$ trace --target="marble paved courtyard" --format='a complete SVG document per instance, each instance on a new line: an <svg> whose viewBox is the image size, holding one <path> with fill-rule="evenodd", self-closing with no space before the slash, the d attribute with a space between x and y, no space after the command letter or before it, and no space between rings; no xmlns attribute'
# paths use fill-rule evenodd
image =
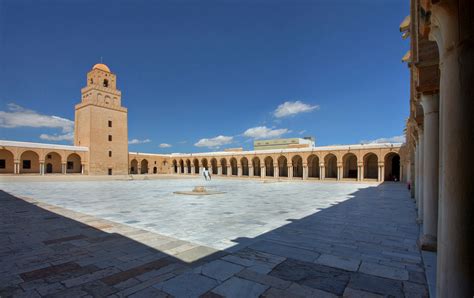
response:
<svg viewBox="0 0 474 298"><path fill-rule="evenodd" d="M265 183L255 180L217 179L209 183L198 179L160 179L136 181L16 182L0 184L0 297L44 296L61 297L274 297L424 297L428 295L421 255L416 245L419 229L416 223L415 206L403 184L389 183L378 185L349 183L283 182ZM186 191L197 185L226 193L209 196L175 195L173 191Z"/></svg>

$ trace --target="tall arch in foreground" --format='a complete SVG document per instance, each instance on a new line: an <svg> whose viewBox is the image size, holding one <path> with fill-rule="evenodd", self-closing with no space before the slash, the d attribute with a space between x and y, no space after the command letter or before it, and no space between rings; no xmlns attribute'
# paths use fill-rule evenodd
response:
<svg viewBox="0 0 474 298"><path fill-rule="evenodd" d="M82 163L81 158L78 154L74 153L70 154L69 154L67 158L67 162L66 169L67 173L82 173Z"/></svg>
<svg viewBox="0 0 474 298"><path fill-rule="evenodd" d="M390 152L385 156L384 163L384 169L385 175L384 180L387 181L400 181L400 156L399 154L394 152Z"/></svg>

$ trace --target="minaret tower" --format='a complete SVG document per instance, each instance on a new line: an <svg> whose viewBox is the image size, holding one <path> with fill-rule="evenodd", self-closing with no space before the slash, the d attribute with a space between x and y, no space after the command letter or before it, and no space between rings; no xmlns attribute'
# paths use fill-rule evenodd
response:
<svg viewBox="0 0 474 298"><path fill-rule="evenodd" d="M128 134L127 109L121 106L121 91L116 88L116 77L105 64L100 63L93 66L92 70L87 75L87 85L81 89L82 98L80 103L75 106L75 130L74 145L89 147L89 168L87 169L89 174L103 175L128 174Z"/></svg>

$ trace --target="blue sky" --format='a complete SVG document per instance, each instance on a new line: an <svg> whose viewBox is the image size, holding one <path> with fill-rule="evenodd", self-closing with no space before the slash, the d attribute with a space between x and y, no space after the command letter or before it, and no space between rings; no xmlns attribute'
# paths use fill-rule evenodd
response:
<svg viewBox="0 0 474 298"><path fill-rule="evenodd" d="M251 150L253 138L315 136L317 145L351 144L403 135L404 122L408 114L409 71L400 59L408 49L409 43L401 39L398 27L409 10L409 1L396 0L324 1L154 1L43 1L3 0L0 4L0 139L71 144L72 127L70 120L74 120L74 105L80 101L80 90L86 83L86 74L101 58L118 77L118 88L122 90L122 104L128 108L130 150L150 152L195 152L242 146Z"/></svg>

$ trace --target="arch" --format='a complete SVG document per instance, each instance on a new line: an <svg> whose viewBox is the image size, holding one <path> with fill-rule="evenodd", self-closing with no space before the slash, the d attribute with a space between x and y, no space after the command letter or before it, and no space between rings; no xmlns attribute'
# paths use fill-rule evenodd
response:
<svg viewBox="0 0 474 298"><path fill-rule="evenodd" d="M264 159L265 169L265 176L274 176L274 171L273 158L269 156Z"/></svg>
<svg viewBox="0 0 474 298"><path fill-rule="evenodd" d="M313 154L312 154L308 157L307 161L308 165L308 177L317 178L321 177L320 176L319 165L319 158L317 155Z"/></svg>
<svg viewBox="0 0 474 298"><path fill-rule="evenodd" d="M364 179L377 179L378 177L378 158L376 154L372 153L367 153L363 158L363 164L364 170L363 175Z"/></svg>
<svg viewBox="0 0 474 298"><path fill-rule="evenodd" d="M328 178L337 178L337 158L334 154L330 153L326 155L324 159L325 169L325 177Z"/></svg>
<svg viewBox="0 0 474 298"><path fill-rule="evenodd" d="M49 174L54 173L61 173L62 171L61 156L59 153L55 152L50 152L45 155L44 161L45 163L45 173Z"/></svg>
<svg viewBox="0 0 474 298"><path fill-rule="evenodd" d="M3 174L7 174L14 173L15 169L14 168L14 156L12 152L8 150L4 149L0 149L0 173Z"/></svg>
<svg viewBox="0 0 474 298"><path fill-rule="evenodd" d="M179 162L180 173L182 174L186 173L184 171L184 161L181 159Z"/></svg>
<svg viewBox="0 0 474 298"><path fill-rule="evenodd" d="M178 164L176 160L173 160L172 165L173 163L173 172L174 174L178 173Z"/></svg>
<svg viewBox="0 0 474 298"><path fill-rule="evenodd" d="M186 163L187 173L190 174L191 174L191 162L188 158L186 161Z"/></svg>
<svg viewBox="0 0 474 298"><path fill-rule="evenodd" d="M279 173L279 177L288 177L288 169L287 158L284 156L280 156L277 161L278 163Z"/></svg>
<svg viewBox="0 0 474 298"><path fill-rule="evenodd" d="M199 161L197 158L193 160L194 172L194 174L199 174Z"/></svg>
<svg viewBox="0 0 474 298"><path fill-rule="evenodd" d="M343 156L343 178L353 178L357 179L358 175L358 171L357 158L355 154L351 153L348 153Z"/></svg>
<svg viewBox="0 0 474 298"><path fill-rule="evenodd" d="M157 167L155 167L157 166L153 167L153 174L157 174Z"/></svg>
<svg viewBox="0 0 474 298"><path fill-rule="evenodd" d="M144 158L141 162L141 174L148 174L148 161L145 159Z"/></svg>
<svg viewBox="0 0 474 298"><path fill-rule="evenodd" d="M218 167L217 160L214 158L212 158L210 162L211 162L211 173L215 175L219 174L218 173Z"/></svg>
<svg viewBox="0 0 474 298"><path fill-rule="evenodd" d="M260 158L256 157L255 156L252 160L252 164L254 173L254 176L261 176L261 171Z"/></svg>
<svg viewBox="0 0 474 298"><path fill-rule="evenodd" d="M202 162L202 166L204 169L208 169L209 164L208 166L208 160L204 158L203 160L202 158L201 164Z"/></svg>
<svg viewBox="0 0 474 298"><path fill-rule="evenodd" d="M130 174L138 174L138 161L135 159L133 159L130 164Z"/></svg>
<svg viewBox="0 0 474 298"><path fill-rule="evenodd" d="M227 175L227 160L224 158L223 157L220 161L222 170L222 175Z"/></svg>
<svg viewBox="0 0 474 298"><path fill-rule="evenodd" d="M74 153L71 153L67 158L67 162L66 169L67 173L82 173L82 163L81 158L78 154Z"/></svg>
<svg viewBox="0 0 474 298"><path fill-rule="evenodd" d="M20 159L20 173L39 173L39 157L37 153L33 151L29 150L22 152Z"/></svg>
<svg viewBox="0 0 474 298"><path fill-rule="evenodd" d="M242 157L240 161L242 170L242 176L249 176L249 166L248 159L246 157Z"/></svg>
<svg viewBox="0 0 474 298"><path fill-rule="evenodd" d="M231 158L230 161L231 171L231 175L237 176L238 172L238 168L237 161L235 158Z"/></svg>
<svg viewBox="0 0 474 298"><path fill-rule="evenodd" d="M293 177L303 177L303 161L301 156L299 155L294 155L292 159L293 173Z"/></svg>
<svg viewBox="0 0 474 298"><path fill-rule="evenodd" d="M391 153L386 154L384 160L385 175L384 180L387 181L400 181L400 156L399 154L394 152L389 152Z"/></svg>

